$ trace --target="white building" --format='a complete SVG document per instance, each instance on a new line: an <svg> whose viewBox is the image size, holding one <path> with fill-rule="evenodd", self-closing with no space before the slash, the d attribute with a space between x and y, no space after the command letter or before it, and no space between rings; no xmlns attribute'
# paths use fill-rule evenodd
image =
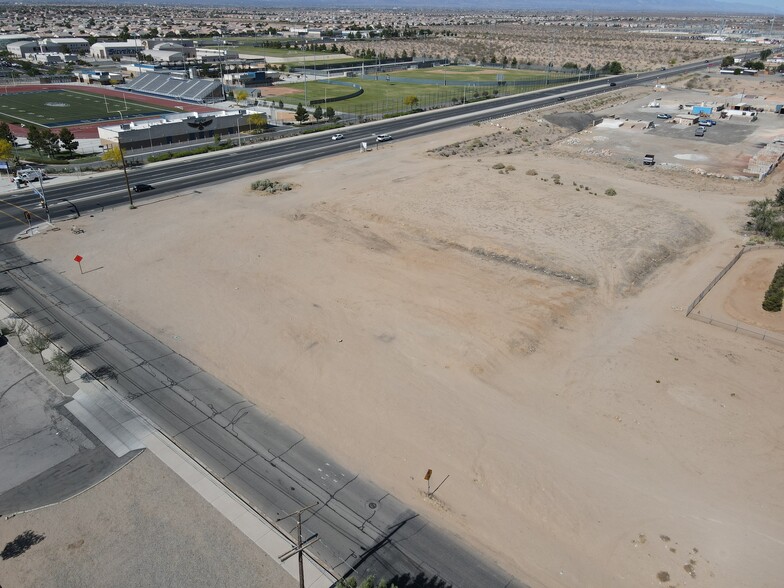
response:
<svg viewBox="0 0 784 588"><path fill-rule="evenodd" d="M48 38L44 39L40 42L41 52L60 53L70 53L77 54L89 52L90 48L89 42L85 38L71 37L60 37L58 38Z"/></svg>
<svg viewBox="0 0 784 588"><path fill-rule="evenodd" d="M132 56L136 56L140 52L144 50L144 46L140 40L135 39L124 42L100 42L93 44L90 48L90 55L95 58L100 59L111 59L115 57Z"/></svg>

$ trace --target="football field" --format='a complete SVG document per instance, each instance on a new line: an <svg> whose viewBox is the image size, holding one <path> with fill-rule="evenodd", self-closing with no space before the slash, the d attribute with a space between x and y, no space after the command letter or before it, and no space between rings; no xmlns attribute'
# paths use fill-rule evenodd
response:
<svg viewBox="0 0 784 588"><path fill-rule="evenodd" d="M52 89L0 94L0 119L9 123L34 124L47 127L58 127L140 117L148 117L173 112L174 110L133 101L124 97L111 97L93 93L67 89Z"/></svg>

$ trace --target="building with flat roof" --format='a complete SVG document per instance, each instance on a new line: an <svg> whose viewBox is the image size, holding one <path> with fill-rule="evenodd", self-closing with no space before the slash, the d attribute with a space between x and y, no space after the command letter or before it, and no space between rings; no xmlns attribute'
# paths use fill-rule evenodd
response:
<svg viewBox="0 0 784 588"><path fill-rule="evenodd" d="M111 59L115 57L136 56L146 48L140 40L135 39L124 42L100 42L93 44L90 48L90 55L95 58L100 59Z"/></svg>

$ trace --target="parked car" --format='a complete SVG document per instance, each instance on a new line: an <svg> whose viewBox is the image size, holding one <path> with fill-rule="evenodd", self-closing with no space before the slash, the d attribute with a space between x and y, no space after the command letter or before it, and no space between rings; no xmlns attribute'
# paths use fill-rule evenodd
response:
<svg viewBox="0 0 784 588"><path fill-rule="evenodd" d="M707 120L700 120L699 119L698 124L700 127L708 127L712 126L711 122Z"/></svg>
<svg viewBox="0 0 784 588"><path fill-rule="evenodd" d="M339 133L332 135L331 140L335 141L336 140L340 140L344 138L344 135Z"/></svg>
<svg viewBox="0 0 784 588"><path fill-rule="evenodd" d="M671 119L672 117L670 114L662 113L656 115L658 119Z"/></svg>
<svg viewBox="0 0 784 588"><path fill-rule="evenodd" d="M143 192L151 190L155 189L153 188L155 187L149 184L140 183L138 184L133 185L133 191L136 192Z"/></svg>
<svg viewBox="0 0 784 588"><path fill-rule="evenodd" d="M379 142L383 142L388 141L392 139L392 136L388 134L381 134L376 137L376 141Z"/></svg>
<svg viewBox="0 0 784 588"><path fill-rule="evenodd" d="M699 126L695 131L695 136L698 137L703 137L705 133L705 127Z"/></svg>

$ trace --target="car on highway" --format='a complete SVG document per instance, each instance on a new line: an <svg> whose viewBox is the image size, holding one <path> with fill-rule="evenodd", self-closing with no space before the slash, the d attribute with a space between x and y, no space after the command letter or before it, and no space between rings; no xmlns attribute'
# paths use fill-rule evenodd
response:
<svg viewBox="0 0 784 588"><path fill-rule="evenodd" d="M339 133L338 133L331 135L331 140L336 141L336 140L340 140L344 138L344 135Z"/></svg>
<svg viewBox="0 0 784 588"><path fill-rule="evenodd" d="M617 85L616 82L609 82L609 86L615 86Z"/></svg>
<svg viewBox="0 0 784 588"><path fill-rule="evenodd" d="M381 134L376 137L376 141L379 142L383 142L387 141L392 140L392 136L388 134Z"/></svg>
<svg viewBox="0 0 784 588"><path fill-rule="evenodd" d="M133 191L138 193L139 192L143 192L155 189L153 185L142 183L137 184L133 185Z"/></svg>
<svg viewBox="0 0 784 588"><path fill-rule="evenodd" d="M672 117L672 115L664 113L660 113L655 116L659 119L671 119Z"/></svg>

